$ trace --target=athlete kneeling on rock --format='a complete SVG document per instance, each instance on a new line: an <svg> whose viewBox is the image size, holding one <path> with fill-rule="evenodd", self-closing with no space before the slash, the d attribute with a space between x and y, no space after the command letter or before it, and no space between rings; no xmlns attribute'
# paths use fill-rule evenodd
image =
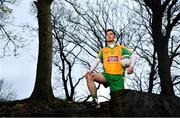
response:
<svg viewBox="0 0 180 118"><path fill-rule="evenodd" d="M107 29L105 32L106 42L107 45L99 51L97 58L97 62L93 70L86 72L85 76L87 84L89 90L93 100L91 103L91 107L100 107L98 103L97 92L97 90L94 82L97 82L102 84L106 87L110 86L110 91L113 92L123 89L124 89L124 82L125 70L127 70L127 74L132 74L134 70L134 67L136 59L136 55L126 47L122 45L117 44L117 41L115 33L113 29ZM120 65L120 60L123 55L128 55L130 56L131 64L126 69L122 67L121 63ZM103 72L101 73L96 73L92 71L97 67L100 62L104 63L103 64Z"/></svg>

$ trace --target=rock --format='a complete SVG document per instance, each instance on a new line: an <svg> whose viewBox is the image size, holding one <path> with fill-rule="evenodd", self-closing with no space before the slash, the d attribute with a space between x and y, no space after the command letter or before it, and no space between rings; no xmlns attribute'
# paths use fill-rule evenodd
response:
<svg viewBox="0 0 180 118"><path fill-rule="evenodd" d="M0 116L3 117L57 117L101 117L122 116L137 116L135 117L142 116L146 117L149 116L157 116L180 116L180 98L176 96L166 96L154 94L147 93L133 90L121 90L110 94L112 95L111 96L111 100L110 101L102 102L100 104L101 108L90 108L90 109L85 107L87 103L83 103L68 102L60 100L57 100L49 102L37 101L39 102L33 101L27 101L29 100L23 101L1 102L0 103Z"/></svg>
<svg viewBox="0 0 180 118"><path fill-rule="evenodd" d="M137 91L133 90L129 90L125 89L117 92L111 93L110 110L111 117L112 116L180 116L180 111L179 113L180 107L180 98L176 96L169 96L153 94Z"/></svg>

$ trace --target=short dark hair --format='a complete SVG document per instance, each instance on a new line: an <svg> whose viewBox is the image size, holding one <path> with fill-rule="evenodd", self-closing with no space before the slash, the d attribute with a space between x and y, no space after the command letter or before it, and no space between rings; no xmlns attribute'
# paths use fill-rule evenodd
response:
<svg viewBox="0 0 180 118"><path fill-rule="evenodd" d="M112 29L107 29L106 31L105 29L105 34L110 31L112 31L114 35L116 35L115 31Z"/></svg>

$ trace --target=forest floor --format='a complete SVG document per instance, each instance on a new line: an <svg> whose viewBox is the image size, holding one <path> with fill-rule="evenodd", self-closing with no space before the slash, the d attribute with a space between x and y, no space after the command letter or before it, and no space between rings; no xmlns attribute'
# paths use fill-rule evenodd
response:
<svg viewBox="0 0 180 118"><path fill-rule="evenodd" d="M35 101L25 100L21 100L5 102L0 102L0 117L5 117L3 116L12 117L18 117L16 116L25 117L40 116L44 117L49 116L58 116L73 117L71 116L80 117L105 116L109 116L109 103L108 101L100 103L101 108L87 108L88 102L82 103L65 101L57 99L55 100L50 102L42 101L39 102Z"/></svg>

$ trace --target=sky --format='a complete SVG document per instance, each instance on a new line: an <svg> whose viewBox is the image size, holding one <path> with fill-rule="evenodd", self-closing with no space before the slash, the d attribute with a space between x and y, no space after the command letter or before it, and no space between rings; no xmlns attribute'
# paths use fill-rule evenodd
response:
<svg viewBox="0 0 180 118"><path fill-rule="evenodd" d="M17 99L21 99L29 97L32 92L34 86L35 78L36 67L37 59L37 44L34 42L37 42L37 38L36 37L32 37L35 39L30 38L30 34L25 34L27 33L23 32L21 34L26 42L31 42L22 49L19 50L19 55L17 56L9 56L2 58L0 58L0 78L4 78L7 81L11 83L12 83L12 88L14 88L17 94ZM23 25L28 23L31 25L36 25L36 22L34 17L30 12L30 8L32 0L20 0L17 5L13 6L13 12L14 22L13 22L16 26Z"/></svg>
<svg viewBox="0 0 180 118"><path fill-rule="evenodd" d="M0 78L2 78L11 83L12 83L12 88L16 91L18 100L28 98L31 94L32 93L35 81L36 74L36 70L38 50L38 42L37 35L36 33L34 37L30 32L26 31L21 33L21 35L24 39L28 45L27 45L22 49L19 50L19 55L17 56L9 56L2 58L0 58ZM19 4L15 6L13 6L13 9L14 23L16 26L29 24L29 25L37 27L37 21L34 14L34 17L30 11L31 7L31 5L33 0L19 0ZM102 86L100 91L98 91L98 95L103 95L107 97L109 96L109 89L106 89ZM107 99L105 99L101 97L99 101L104 101ZM87 90L87 86L85 89ZM86 86L86 82L85 85L83 86Z"/></svg>

